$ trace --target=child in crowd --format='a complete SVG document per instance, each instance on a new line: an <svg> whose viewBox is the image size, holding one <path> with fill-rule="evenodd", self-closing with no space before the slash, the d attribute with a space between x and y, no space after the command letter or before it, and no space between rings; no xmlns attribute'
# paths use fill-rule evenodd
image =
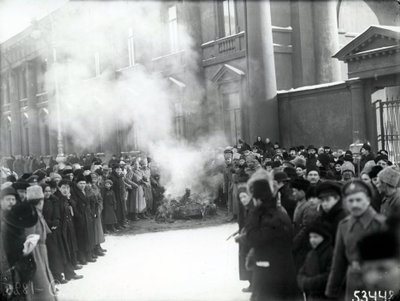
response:
<svg viewBox="0 0 400 301"><path fill-rule="evenodd" d="M116 208L116 199L114 191L111 188L113 184L112 180L107 179L104 184L104 186L102 190L103 206L104 206L103 213L103 222L105 226L105 232L116 232L115 225L117 222L117 220L115 212Z"/></svg>
<svg viewBox="0 0 400 301"><path fill-rule="evenodd" d="M326 225L317 222L312 225L309 230L309 240L312 248L307 255L306 259L298 274L298 283L301 290L306 296L307 300L321 300L325 299L324 291L327 283L332 260L333 252L332 241L330 232Z"/></svg>

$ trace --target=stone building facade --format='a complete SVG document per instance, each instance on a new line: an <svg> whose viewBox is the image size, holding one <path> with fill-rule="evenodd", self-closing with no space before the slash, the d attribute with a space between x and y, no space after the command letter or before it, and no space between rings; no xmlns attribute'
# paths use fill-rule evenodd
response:
<svg viewBox="0 0 400 301"><path fill-rule="evenodd" d="M229 142L235 144L240 137L252 143L257 135L287 144L298 142L328 144L343 147L353 139L353 132L358 131L358 125L349 128L345 138L334 143L334 129L316 141L309 141L313 135L308 133L303 138L301 132L288 126L286 101L291 91L308 90L311 97L319 97L320 92L313 93L312 89L335 83L341 84L349 80L347 64L333 55L372 25L399 26L399 6L396 1L348 0L307 1L293 0L246 1L242 0L188 1L164 1L158 8L165 29L157 36L132 40L136 36L135 29L121 28L110 43L121 46L116 51L95 53L87 62L92 62L93 72L89 80L96 80L102 73L96 62L101 60L112 66L117 81L121 74L128 76L143 67L152 72L160 73L168 82L176 98L175 109L175 132L177 136L187 139L218 130L224 131ZM48 71L50 66L62 60L62 49L56 49L52 44L51 35L57 19L71 12L67 4L58 10L1 44L1 93L0 118L1 141L0 150L2 155L56 155L62 151L66 153L82 151L60 127L58 120L62 117L57 110L57 90L67 83L56 81ZM100 130L98 145L87 151L100 152L117 152L138 149L142 145L133 137L125 138L126 128L122 128L110 138L103 139ZM190 49L179 47L179 26L184 26L194 42ZM189 112L184 108L190 105L191 98L200 85L203 92L197 112ZM342 113L335 122L345 124L351 116ZM323 107L316 100L310 108L317 114ZM318 134L318 128L311 116L306 122ZM38 28L49 38L34 38ZM196 77L196 87L187 79L189 74ZM288 139L295 133L297 137Z"/></svg>

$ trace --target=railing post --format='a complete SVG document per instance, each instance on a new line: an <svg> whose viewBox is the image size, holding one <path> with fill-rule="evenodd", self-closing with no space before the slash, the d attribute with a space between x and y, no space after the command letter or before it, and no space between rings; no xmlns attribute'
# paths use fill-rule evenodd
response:
<svg viewBox="0 0 400 301"><path fill-rule="evenodd" d="M381 139L381 143L382 149L385 149L385 132L384 128L383 113L383 105L382 100L378 100L379 109L380 117L380 123Z"/></svg>

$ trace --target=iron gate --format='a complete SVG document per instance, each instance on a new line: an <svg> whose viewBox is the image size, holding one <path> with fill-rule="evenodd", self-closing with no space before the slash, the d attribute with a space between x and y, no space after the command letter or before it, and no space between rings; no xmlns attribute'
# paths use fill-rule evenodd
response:
<svg viewBox="0 0 400 301"><path fill-rule="evenodd" d="M393 162L400 163L400 99L388 99L384 101L378 99L374 104L376 110L377 126L377 132L378 144L381 149L388 151L389 155L389 160Z"/></svg>

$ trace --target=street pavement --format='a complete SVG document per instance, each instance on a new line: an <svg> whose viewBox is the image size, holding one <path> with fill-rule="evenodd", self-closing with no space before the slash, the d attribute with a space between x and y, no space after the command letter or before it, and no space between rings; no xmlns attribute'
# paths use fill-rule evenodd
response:
<svg viewBox="0 0 400 301"><path fill-rule="evenodd" d="M230 223L221 225L195 229L175 230L163 232L122 235L106 235L106 242L101 246L108 250L107 255L98 259L96 263L90 263L81 270L77 271L85 277L80 280L75 280L63 285L58 286L59 290L58 297L59 301L74 300L124 300L179 301L204 300L217 301L221 300L232 301L249 300L250 294L241 292L242 288L248 286L247 282L238 281L238 246L232 239L226 241L227 237L237 230L237 224Z"/></svg>

